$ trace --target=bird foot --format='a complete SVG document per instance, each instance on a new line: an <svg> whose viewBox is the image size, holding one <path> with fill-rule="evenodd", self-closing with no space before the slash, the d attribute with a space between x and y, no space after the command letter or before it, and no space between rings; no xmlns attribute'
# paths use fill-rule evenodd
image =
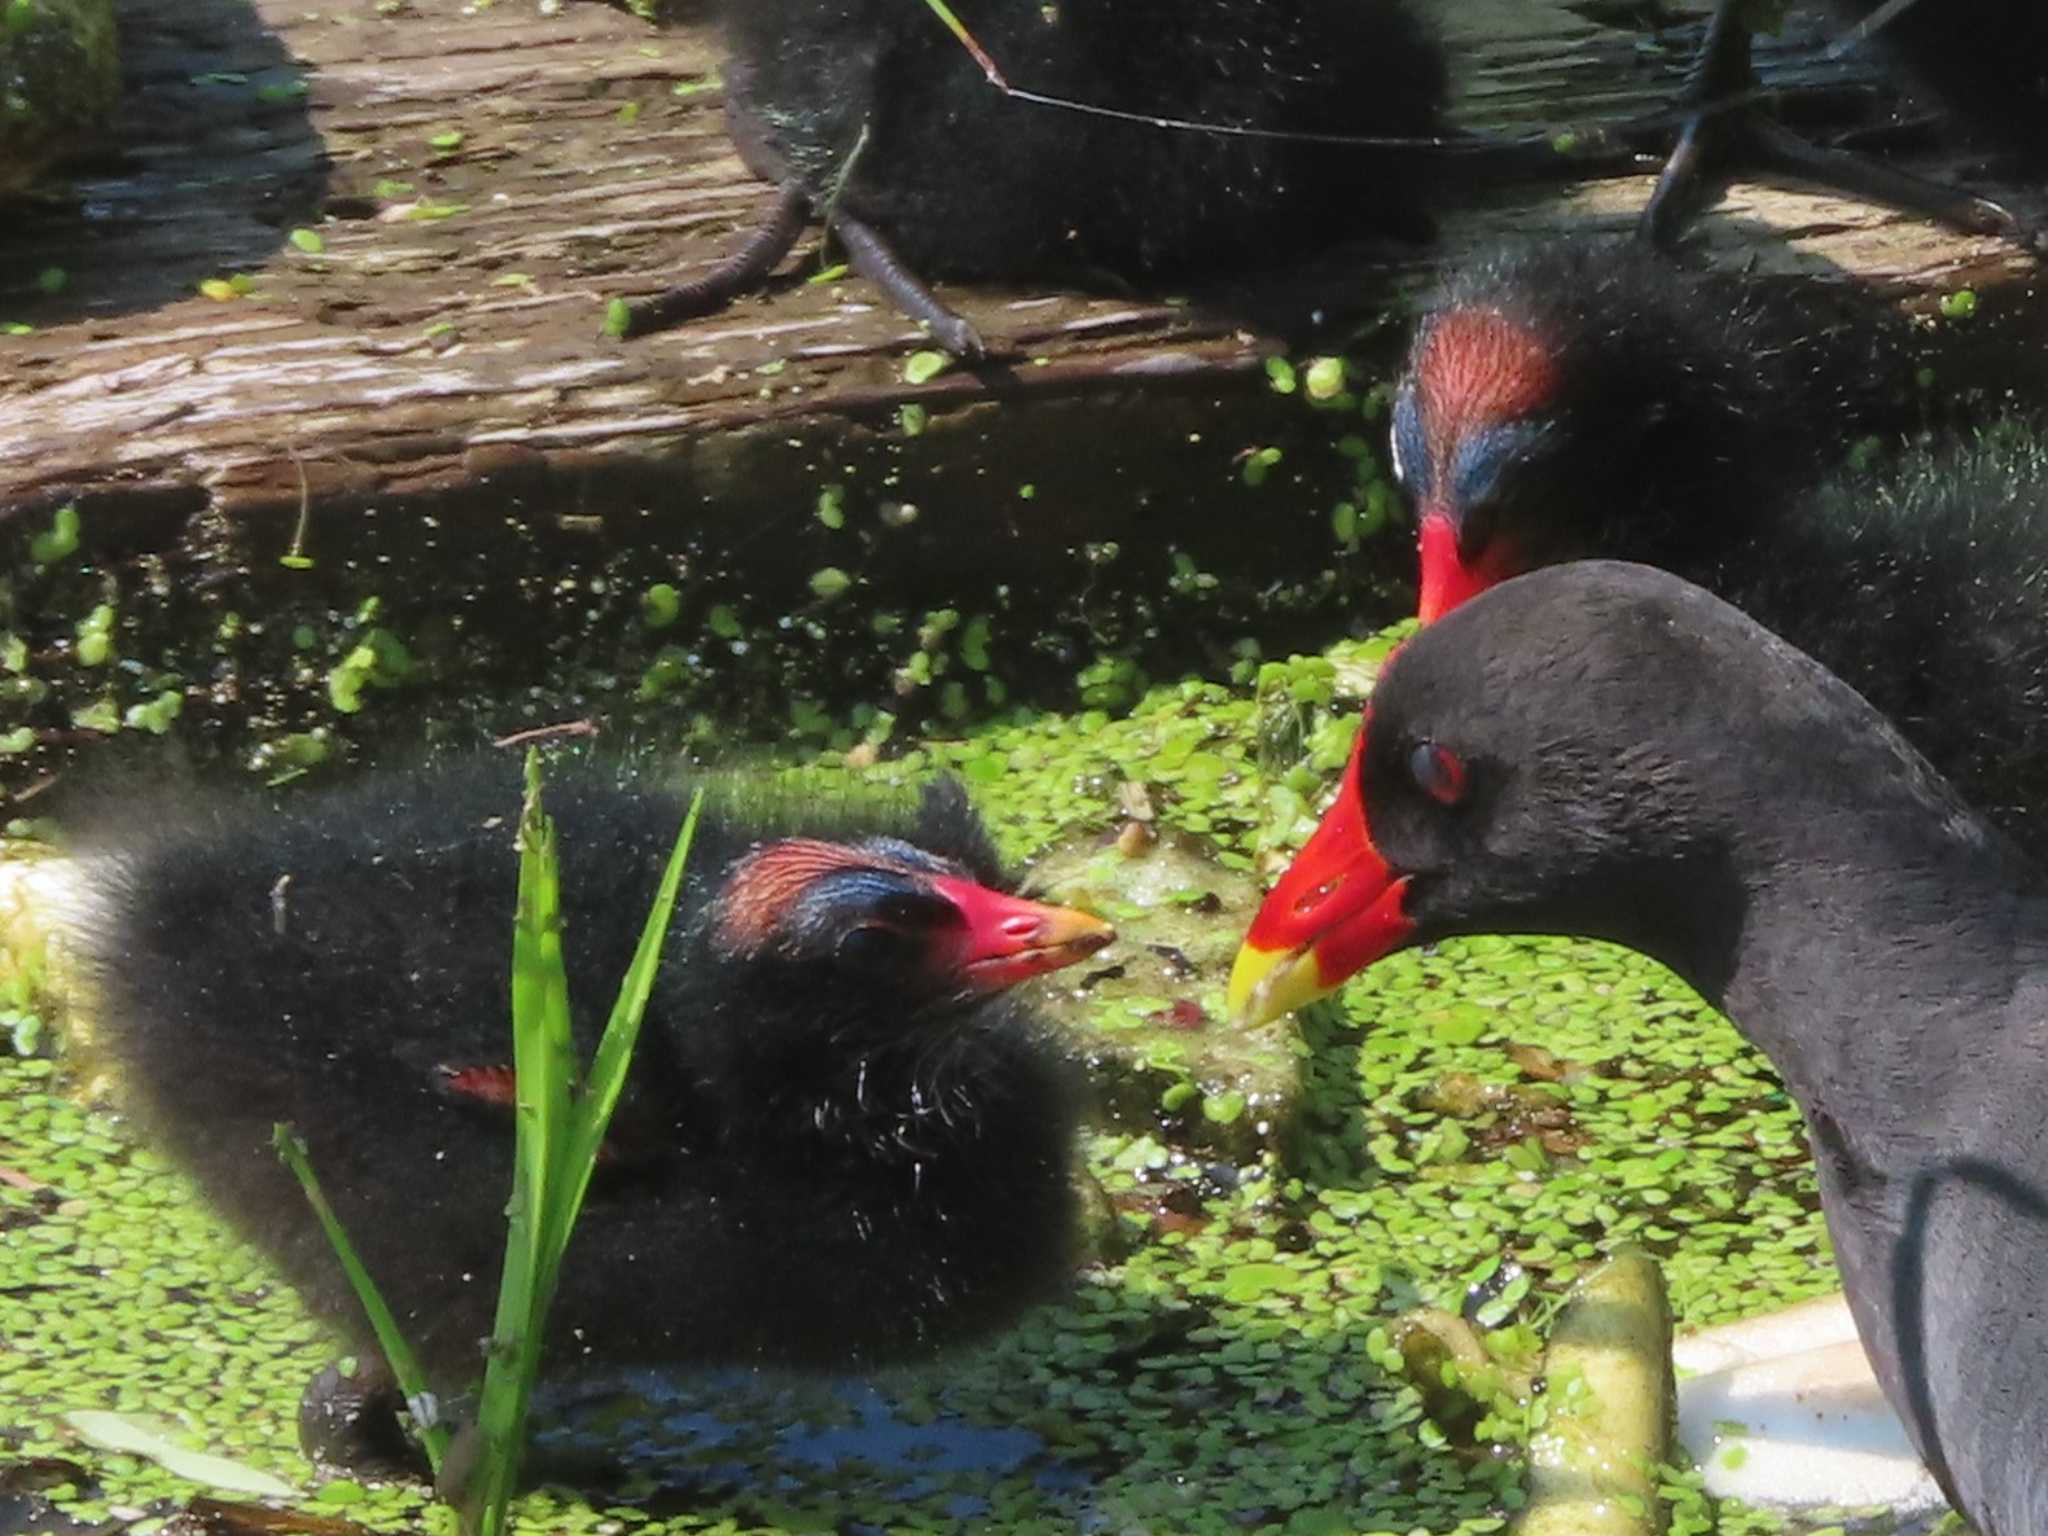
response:
<svg viewBox="0 0 2048 1536"><path fill-rule="evenodd" d="M854 271L879 286L906 316L922 324L936 343L953 356L969 361L985 358L988 349L972 324L943 304L897 254L876 228L841 210L832 216L832 228L843 243Z"/></svg>
<svg viewBox="0 0 2048 1536"><path fill-rule="evenodd" d="M1732 105L1754 89L1749 32L1741 17L1742 0L1722 0L1709 26L1686 96L1699 110L1687 120L1638 223L1638 237L1659 248L1669 248L1710 193L1742 170L1809 183L1883 205L1919 213L1962 232L1997 235L2033 253L2041 250L2041 232L1996 202L1849 152L1814 144L1787 128L1753 104Z"/></svg>
<svg viewBox="0 0 2048 1536"><path fill-rule="evenodd" d="M706 275L648 299L631 302L626 307L620 339L637 338L722 309L742 295L757 289L797 242L810 219L810 202L799 188L785 185L773 211L733 254Z"/></svg>

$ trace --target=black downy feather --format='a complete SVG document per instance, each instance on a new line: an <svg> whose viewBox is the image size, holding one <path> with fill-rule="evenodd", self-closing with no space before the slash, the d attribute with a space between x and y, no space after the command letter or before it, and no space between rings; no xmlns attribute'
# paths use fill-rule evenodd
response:
<svg viewBox="0 0 2048 1536"><path fill-rule="evenodd" d="M1851 400L1837 352L1763 309L1738 286L1702 283L1643 250L1598 242L1561 242L1484 262L1452 279L1420 331L1396 405L1395 433L1406 486L1420 503L1452 496L1468 542L1511 545L1517 569L1583 556L1646 561L1702 584L1790 639L1860 690L1984 812L2037 855L2048 854L2048 453L2030 423L2008 420L1976 438L1912 450L1869 469L1843 468ZM1457 310L1498 312L1543 344L1555 382L1543 400L1510 421L1463 420L1455 435L1473 442L1498 431L1501 466L1473 507L1457 507L1455 480L1438 474L1427 441L1458 413L1440 401L1432 421L1418 377L1434 324ZM1469 373L1439 393L1469 389Z"/></svg>
<svg viewBox="0 0 2048 1536"><path fill-rule="evenodd" d="M1059 1285L1069 1263L1072 1086L1029 1009L1013 998L965 998L822 954L737 956L715 941L721 883L735 861L769 838L897 839L986 884L1001 879L987 835L955 782L941 781L913 808L800 803L708 803L610 1146L564 1268L551 1343L553 1362L855 1368L917 1357L1000 1325ZM98 1035L140 1120L320 1310L369 1343L356 1305L296 1183L270 1150L272 1122L294 1123L337 1211L441 1388L458 1387L479 1371L497 1293L513 1142L508 1112L449 1091L448 1070L510 1063L509 964L521 774L515 761L479 758L266 805L247 795L132 806L84 830L89 896L77 922L100 994ZM552 771L545 800L560 829L565 947L580 1048L588 1057L628 963L683 816L687 794L595 763Z"/></svg>
<svg viewBox="0 0 2048 1536"><path fill-rule="evenodd" d="M1271 135L1427 138L1439 132L1447 85L1442 49L1405 0L962 0L952 8L1016 88L1146 119L1136 122L1004 95L923 0L732 0L726 11L728 124L748 166L784 191L771 218L721 267L630 311L628 335L713 309L761 283L813 216L835 228L853 265L956 353L980 353L982 340L923 287L924 278L1051 279L1097 287L1196 278L1305 258L1333 239L1364 234L1427 237L1417 150L1316 142Z"/></svg>
<svg viewBox="0 0 2048 1536"><path fill-rule="evenodd" d="M2048 9L2034 0L1915 0L1901 9L1878 16L1882 0L1829 0L1829 8L1844 30L1868 26L1867 43L1896 68L1912 90L1955 119L1970 140L2019 156L2028 171L2039 170L2048 154Z"/></svg>
<svg viewBox="0 0 2048 1536"><path fill-rule="evenodd" d="M869 220L926 276L1113 275L1128 279L1214 271L1285 258L1338 235L1374 230L1413 233L1422 227L1413 153L1236 137L1110 120L1003 97L921 0L743 0L730 10L729 110L756 171ZM1444 96L1444 67L1434 40L1400 0L960 0L953 8L1015 85L1093 105L1230 127L1364 135L1427 135L1436 131Z"/></svg>

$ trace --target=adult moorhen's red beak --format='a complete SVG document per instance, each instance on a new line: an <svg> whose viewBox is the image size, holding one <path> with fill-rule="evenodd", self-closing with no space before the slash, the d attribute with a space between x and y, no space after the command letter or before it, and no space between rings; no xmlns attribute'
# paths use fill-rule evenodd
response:
<svg viewBox="0 0 2048 1536"><path fill-rule="evenodd" d="M1400 946L1414 926L1401 909L1408 880L1394 875L1373 845L1367 832L1360 781L1367 732L1361 730L1346 768L1337 801L1267 897L1249 929L1235 961L1228 990L1228 1011L1242 1023L1261 1024L1336 990L1350 976Z"/></svg>
<svg viewBox="0 0 2048 1536"><path fill-rule="evenodd" d="M1468 563L1461 552L1456 520L1440 506L1424 506L1419 523L1420 595L1417 614L1422 624L1428 625L1470 598L1519 572L1515 563L1496 539Z"/></svg>
<svg viewBox="0 0 2048 1536"><path fill-rule="evenodd" d="M1116 936L1113 926L1081 911L1031 902L967 880L937 876L929 883L959 910L967 925L962 947L954 953L958 971L973 989L992 992L1079 961L1112 943Z"/></svg>

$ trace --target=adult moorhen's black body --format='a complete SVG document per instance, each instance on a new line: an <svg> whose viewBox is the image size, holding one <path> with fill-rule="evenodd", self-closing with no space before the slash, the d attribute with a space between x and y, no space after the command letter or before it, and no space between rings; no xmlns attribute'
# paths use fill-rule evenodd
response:
<svg viewBox="0 0 2048 1536"><path fill-rule="evenodd" d="M1285 260L1336 236L1372 231L1414 236L1425 231L1412 160L1387 149L1266 137L1269 133L1431 136L1446 94L1441 52L1403 0L1006 0L956 0L953 8L1014 86L1117 112L1208 124L1207 132L1017 100L999 93L965 47L920 0L732 0L727 12L726 104L733 138L749 167L783 191L774 215L725 266L632 309L629 331L640 333L719 306L764 279L815 217L833 229L853 265L954 353L978 354L981 340L924 288L921 277L1176 279Z"/></svg>
<svg viewBox="0 0 2048 1536"><path fill-rule="evenodd" d="M1969 444L1909 454L1878 472L1842 469L1844 396L1831 370L1805 359L1779 322L1625 244L1558 242L1483 262L1456 276L1419 329L1394 410L1395 462L1420 516L1421 614L1427 622L1494 581L1541 564L1587 555L1656 563L1714 590L1813 654L1869 698L1982 809L2037 856L2048 855L2048 454L2030 428L2009 422Z"/></svg>
<svg viewBox="0 0 2048 1536"><path fill-rule="evenodd" d="M707 805L612 1136L560 1282L552 1361L857 1367L908 1358L1000 1325L1051 1288L1069 1265L1072 1087L1026 1005L998 994L1015 982L1092 954L1114 935L1096 919L1008 896L989 841L956 782L940 781L914 810L819 803ZM296 1183L270 1149L273 1122L296 1125L341 1219L439 1386L460 1387L479 1371L495 1304L511 1168L509 963L521 781L516 762L480 758L263 806L234 798L116 812L87 856L91 898L78 923L100 994L98 1034L142 1123L315 1304L369 1344L357 1307ZM560 830L566 961L585 1055L610 1010L682 819L684 796L592 764L555 770L544 799Z"/></svg>
<svg viewBox="0 0 2048 1536"><path fill-rule="evenodd" d="M1717 598L1648 567L1602 562L1554 567L1507 582L1421 632L1396 654L1380 680L1340 807L1349 824L1350 854L1298 883L1291 872L1255 919L1232 981L1233 1004L1256 1019L1300 1005L1396 948L1467 933L1562 933L1618 941L1665 961L1729 1016L1774 1062L1806 1117L1819 1165L1823 1206L1859 1331L1884 1389L1955 1504L1988 1536L2038 1536L2048 1519L2048 1121L2040 1110L2048 1088L2048 883L1845 684Z"/></svg>

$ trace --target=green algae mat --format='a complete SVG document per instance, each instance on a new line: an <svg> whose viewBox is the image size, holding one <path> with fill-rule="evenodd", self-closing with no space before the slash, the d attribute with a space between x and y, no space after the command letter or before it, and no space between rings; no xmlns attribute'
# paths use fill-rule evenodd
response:
<svg viewBox="0 0 2048 1536"><path fill-rule="evenodd" d="M1503 1399L1448 1429L1425 1415L1390 1329L1401 1312L1424 1303L1475 1314L1504 1363L1527 1365L1566 1286L1608 1248L1631 1241L1662 1259L1680 1325L1721 1321L1835 1286L1797 1113L1761 1059L1667 972L1624 950L1549 940L1475 939L1399 957L1270 1039L1245 1043L1221 1020L1221 985L1259 865L1304 836L1317 791L1343 760L1355 688L1385 644L1264 671L1255 688L1191 682L1147 693L1127 715L1026 716L858 769L837 756L792 768L828 784L856 777L905 783L946 767L969 782L1010 854L1038 858L1047 882L1094 892L1126 928L1124 975L1078 976L1046 994L1110 1091L1084 1156L1115 1212L1116 1234L1064 1298L985 1351L876 1383L799 1384L738 1376L577 1383L545 1407L544 1452L605 1470L543 1487L521 1505L525 1532L762 1532L1475 1533L1506 1530L1519 1506L1527 1406ZM295 1449L297 1395L333 1348L277 1279L55 1061L8 1052L0 1038L0 1516L37 1500L52 1530L160 1528L196 1497L250 1498L173 1475L158 1459L88 1441L76 1414L152 1415L179 1447L291 1486L285 1507L389 1532L448 1528L421 1488L316 1477ZM1674 1533L1776 1531L1776 1517L1707 1502L1689 1471L1660 1480ZM1116 889L1118 857L1147 872L1137 889Z"/></svg>

